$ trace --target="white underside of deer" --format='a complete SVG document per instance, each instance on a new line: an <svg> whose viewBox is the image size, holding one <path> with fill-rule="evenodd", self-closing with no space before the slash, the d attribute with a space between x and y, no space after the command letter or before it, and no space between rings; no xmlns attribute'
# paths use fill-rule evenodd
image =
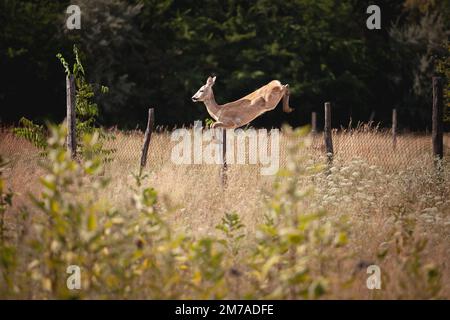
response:
<svg viewBox="0 0 450 320"><path fill-rule="evenodd" d="M247 124L262 114L275 108L282 99L283 101L283 112L290 112L294 110L289 107L289 85L283 85L277 80L273 80L266 85L258 89L246 96L238 100L221 105L216 103L212 87L215 82L216 77L209 77L206 84L200 88L196 94L192 98L193 102L203 101L209 114L216 122L212 124L211 128L224 128L229 129L238 128Z"/></svg>

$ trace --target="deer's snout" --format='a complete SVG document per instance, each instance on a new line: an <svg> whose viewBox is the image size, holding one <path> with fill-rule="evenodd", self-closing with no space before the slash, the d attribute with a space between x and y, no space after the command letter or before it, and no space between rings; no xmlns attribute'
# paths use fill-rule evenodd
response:
<svg viewBox="0 0 450 320"><path fill-rule="evenodd" d="M193 95L195 96L191 96L193 97L191 98L193 102L197 102L198 100L198 99L197 95Z"/></svg>

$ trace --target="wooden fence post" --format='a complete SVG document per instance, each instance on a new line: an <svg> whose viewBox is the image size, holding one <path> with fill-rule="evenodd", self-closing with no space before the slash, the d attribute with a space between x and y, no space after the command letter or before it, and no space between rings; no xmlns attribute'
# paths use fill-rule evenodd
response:
<svg viewBox="0 0 450 320"><path fill-rule="evenodd" d="M140 165L140 170L139 175L141 175L142 171L146 165L149 146L154 123L154 110L153 108L149 108L148 114L148 118L146 130L144 136L144 141L143 145L142 150Z"/></svg>
<svg viewBox="0 0 450 320"><path fill-rule="evenodd" d="M317 134L317 116L316 112L312 112L311 115L311 133L315 134L316 132Z"/></svg>
<svg viewBox="0 0 450 320"><path fill-rule="evenodd" d="M66 117L67 125L67 149L72 159L76 158L76 150L77 146L76 137L76 117L75 113L76 99L76 93L74 75L70 75L66 77L66 99L67 113Z"/></svg>
<svg viewBox="0 0 450 320"><path fill-rule="evenodd" d="M223 128L222 131L223 136L222 139L222 153L223 165L221 171L221 177L222 187L225 188L227 187L227 168L228 170L227 163L226 155L227 151L227 132L226 128Z"/></svg>
<svg viewBox="0 0 450 320"><path fill-rule="evenodd" d="M328 164L331 164L333 160L333 153L334 155L332 139L331 124L331 103L326 101L325 106L325 115L324 134L324 138L326 149L328 161Z"/></svg>
<svg viewBox="0 0 450 320"><path fill-rule="evenodd" d="M443 157L443 91L442 82L440 77L433 77L432 81L433 89L433 98L432 121L432 134L433 154L435 158L442 159Z"/></svg>
<svg viewBox="0 0 450 320"><path fill-rule="evenodd" d="M392 133L393 145L393 149L396 150L397 138L397 110L394 108L392 111Z"/></svg>
<svg viewBox="0 0 450 320"><path fill-rule="evenodd" d="M370 113L369 122L368 120L369 126L374 121L376 113L375 110L372 110L371 115Z"/></svg>

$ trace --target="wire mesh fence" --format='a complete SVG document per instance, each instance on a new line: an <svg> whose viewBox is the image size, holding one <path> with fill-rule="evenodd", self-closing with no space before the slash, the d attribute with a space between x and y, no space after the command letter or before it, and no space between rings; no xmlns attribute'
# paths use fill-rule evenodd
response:
<svg viewBox="0 0 450 320"><path fill-rule="evenodd" d="M432 166L433 160L431 140L431 135L421 134L408 134L398 135L394 144L391 134L388 130L382 131L365 131L367 132L340 131L334 130L333 134L334 160L342 162L348 161L357 158L364 160L369 164L378 166L387 171L395 171L406 167L420 160ZM325 153L322 136L314 137L311 147L315 152Z"/></svg>
<svg viewBox="0 0 450 320"><path fill-rule="evenodd" d="M405 169L410 165L420 161L422 165L433 164L431 134L407 133L397 135L395 146L389 130L382 130L374 128L356 130L340 129L333 129L332 136L334 151L334 161L342 163L354 159L361 159L371 165L375 165L388 172ZM109 132L114 138L104 142L105 148L113 149L112 160L116 165L129 168L138 167L140 159L143 139L143 131L128 131L110 130ZM40 157L39 150L26 140L15 136L9 128L3 128L0 133L0 154L14 163L24 162L28 165L37 164ZM148 155L147 170L157 171L168 164L177 165L173 163L172 154L175 146L180 144L181 139L172 137L172 131L158 129L152 136ZM256 142L251 142L250 138L241 140L234 139L233 145L228 147L228 152L234 153L234 160L227 161L229 167L248 165L255 167L261 166L261 162L253 163L251 154L260 155L262 151L254 148L261 149L261 145ZM326 152L322 133L315 133L303 137L306 146L299 151L314 162L325 161ZM284 134L281 130L278 147L279 157L279 166L283 168L286 164L288 145L295 142L295 137ZM221 152L221 146L210 146L221 142L219 141L202 142L203 151L216 147L215 151ZM444 158L449 156L450 134L444 134ZM191 154L192 163L191 168L199 169L209 163L195 162L192 154ZM243 148L246 154L244 161L238 161L236 152ZM265 153L270 155L274 147L270 142L270 130ZM192 133L189 139L193 140L193 129L189 128ZM244 146L237 145L244 142ZM190 153L195 152L191 148Z"/></svg>

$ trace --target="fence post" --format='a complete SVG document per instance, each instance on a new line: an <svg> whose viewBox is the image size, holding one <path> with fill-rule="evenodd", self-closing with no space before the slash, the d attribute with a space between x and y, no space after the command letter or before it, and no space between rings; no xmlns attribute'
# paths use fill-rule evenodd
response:
<svg viewBox="0 0 450 320"><path fill-rule="evenodd" d="M66 117L67 125L67 149L72 159L76 158L76 150L77 146L76 137L76 117L75 113L76 97L75 83L73 74L66 77L66 101L67 113Z"/></svg>
<svg viewBox="0 0 450 320"><path fill-rule="evenodd" d="M393 145L393 149L396 150L397 138L397 110L394 108L392 111L392 133Z"/></svg>
<svg viewBox="0 0 450 320"><path fill-rule="evenodd" d="M375 110L372 110L371 114L370 115L368 123L369 123L369 124L373 122L376 114Z"/></svg>
<svg viewBox="0 0 450 320"><path fill-rule="evenodd" d="M317 134L317 116L316 112L312 112L311 115L311 133L315 134L316 132Z"/></svg>
<svg viewBox="0 0 450 320"><path fill-rule="evenodd" d="M223 136L222 139L222 153L223 165L221 171L221 177L222 187L225 189L227 186L227 171L228 167L227 166L226 155L227 151L226 147L227 143L227 132L226 128L223 128L222 131Z"/></svg>
<svg viewBox="0 0 450 320"><path fill-rule="evenodd" d="M148 113L148 118L146 130L144 136L144 141L142 149L141 159L140 164L140 168L139 175L141 175L142 171L146 165L147 161L147 157L150 141L154 123L154 110L153 108L149 108Z"/></svg>
<svg viewBox="0 0 450 320"><path fill-rule="evenodd" d="M332 138L331 125L331 103L326 101L325 106L325 115L324 134L324 138L326 149L328 161L328 164L331 164L333 160L333 153L334 155L333 148Z"/></svg>
<svg viewBox="0 0 450 320"><path fill-rule="evenodd" d="M442 82L440 77L433 77L432 81L433 89L433 98L432 121L432 134L433 154L435 158L443 159L443 91Z"/></svg>

